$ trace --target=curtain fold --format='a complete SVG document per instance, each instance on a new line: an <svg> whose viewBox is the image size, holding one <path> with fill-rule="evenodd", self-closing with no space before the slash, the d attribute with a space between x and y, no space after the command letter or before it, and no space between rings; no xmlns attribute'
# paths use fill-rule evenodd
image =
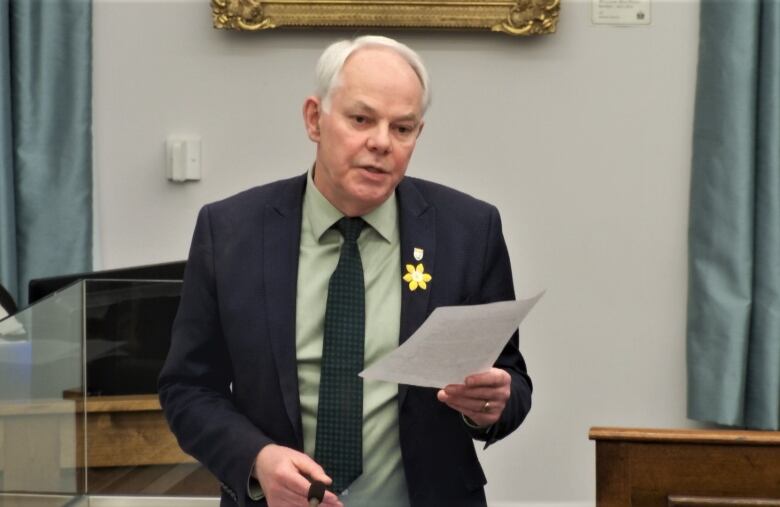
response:
<svg viewBox="0 0 780 507"><path fill-rule="evenodd" d="M12 112L11 85L11 60L10 37L3 34L10 34L10 21L8 0L0 0L0 282L13 297L18 298L16 242L15 194L13 164Z"/></svg>
<svg viewBox="0 0 780 507"><path fill-rule="evenodd" d="M695 117L689 234L689 287L687 349L689 418L733 426L760 429L780 429L780 37L780 0L703 0L701 6L701 28Z"/></svg>
<svg viewBox="0 0 780 507"><path fill-rule="evenodd" d="M0 251L3 284L13 285L13 273L6 275L6 265L15 265L15 274L18 281L15 293L20 305L26 301L27 282L32 278L91 270L92 232L91 56L91 0L11 0L7 5L9 57L5 63L11 71L5 74L10 83L2 82L3 94L10 88L10 134L3 131L3 145L11 144L11 161L13 210L9 212L5 198L9 193L7 180L0 180L0 194L4 199L1 221L3 244ZM15 253L5 242L10 222L15 224Z"/></svg>

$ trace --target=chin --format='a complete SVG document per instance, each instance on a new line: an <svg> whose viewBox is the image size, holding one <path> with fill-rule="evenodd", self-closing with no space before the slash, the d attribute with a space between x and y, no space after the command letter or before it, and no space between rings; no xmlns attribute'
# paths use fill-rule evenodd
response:
<svg viewBox="0 0 780 507"><path fill-rule="evenodd" d="M392 194L392 190L390 191L385 190L381 192L371 191L373 192L358 192L353 194L353 202L363 208L372 210L379 206Z"/></svg>

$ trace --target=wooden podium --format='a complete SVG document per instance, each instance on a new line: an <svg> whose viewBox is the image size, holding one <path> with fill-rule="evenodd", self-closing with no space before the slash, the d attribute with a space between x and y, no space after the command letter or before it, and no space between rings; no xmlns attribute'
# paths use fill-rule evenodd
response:
<svg viewBox="0 0 780 507"><path fill-rule="evenodd" d="M65 485L62 491L70 491L76 483L78 493L208 496L219 496L219 482L192 458L181 451L164 418L156 395L86 397L86 407L83 399L42 401L0 404L0 476L5 486L17 491L35 492L42 485Z"/></svg>
<svg viewBox="0 0 780 507"><path fill-rule="evenodd" d="M726 507L745 506L780 507L780 432L715 430L676 430L609 428L592 428L588 437L596 442L596 456L597 506L602 507L651 507L658 506L691 507L695 506Z"/></svg>

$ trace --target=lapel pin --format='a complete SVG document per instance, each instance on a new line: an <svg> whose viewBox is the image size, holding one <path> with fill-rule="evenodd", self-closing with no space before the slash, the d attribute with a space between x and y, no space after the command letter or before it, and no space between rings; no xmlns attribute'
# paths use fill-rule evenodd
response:
<svg viewBox="0 0 780 507"><path fill-rule="evenodd" d="M427 289L427 283L431 281L432 277L429 273L425 273L423 263L418 263L416 267L411 264L406 264L407 273L403 275L403 280L408 283L409 291L416 291L418 287L424 290Z"/></svg>
<svg viewBox="0 0 780 507"><path fill-rule="evenodd" d="M415 247L413 252L413 256L415 260L419 262L423 259L424 252L423 248Z"/></svg>

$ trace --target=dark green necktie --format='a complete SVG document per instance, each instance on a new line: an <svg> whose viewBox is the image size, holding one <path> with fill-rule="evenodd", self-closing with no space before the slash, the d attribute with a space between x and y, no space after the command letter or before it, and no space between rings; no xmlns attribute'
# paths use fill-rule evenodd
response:
<svg viewBox="0 0 780 507"><path fill-rule="evenodd" d="M363 368L364 352L365 296L363 271L357 240L365 223L361 218L345 218L340 219L336 226L344 238L337 267L330 279L326 306L315 449L315 459L333 480L332 490L341 494L362 472L362 441L363 383L358 374Z"/></svg>

